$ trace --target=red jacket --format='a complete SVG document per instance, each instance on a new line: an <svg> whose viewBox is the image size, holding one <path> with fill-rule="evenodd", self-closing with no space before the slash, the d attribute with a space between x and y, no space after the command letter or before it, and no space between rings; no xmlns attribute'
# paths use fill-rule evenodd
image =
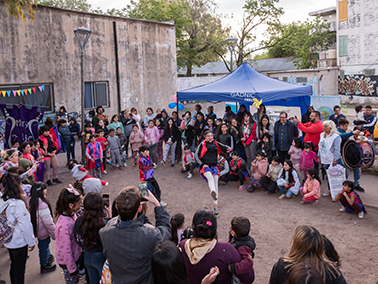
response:
<svg viewBox="0 0 378 284"><path fill-rule="evenodd" d="M318 149L318 144L320 140L320 134L325 131L323 129L323 125L322 121L319 121L315 123L310 122L303 124L300 122L298 122L297 126L302 132L306 133L303 141L304 143L308 142L312 142L314 146L314 150L317 151Z"/></svg>

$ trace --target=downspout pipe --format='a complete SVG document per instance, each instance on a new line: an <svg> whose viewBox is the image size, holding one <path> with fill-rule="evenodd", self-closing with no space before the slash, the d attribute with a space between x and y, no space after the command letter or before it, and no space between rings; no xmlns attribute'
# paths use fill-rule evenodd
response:
<svg viewBox="0 0 378 284"><path fill-rule="evenodd" d="M116 23L117 22L113 21L113 27L114 39L115 55L115 59L116 77L117 95L118 112L120 115L121 111L121 104L120 85L119 66L118 49L117 30Z"/></svg>

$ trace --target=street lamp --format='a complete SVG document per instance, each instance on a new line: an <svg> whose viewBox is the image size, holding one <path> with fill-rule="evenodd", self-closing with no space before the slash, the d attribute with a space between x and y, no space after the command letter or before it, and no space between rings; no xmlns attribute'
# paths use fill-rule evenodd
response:
<svg viewBox="0 0 378 284"><path fill-rule="evenodd" d="M74 30L75 35L77 39L79 46L81 50L81 117L81 131L84 131L85 111L85 104L84 83L84 49L87 43L92 32L92 31L86 28L82 27ZM82 163L85 163L85 138L84 134L81 138L82 152ZM82 42L82 38L84 39Z"/></svg>
<svg viewBox="0 0 378 284"><path fill-rule="evenodd" d="M230 37L226 39L225 40L228 46L229 50L231 54L231 73L233 70L233 55L234 49L238 40L238 39L234 37Z"/></svg>

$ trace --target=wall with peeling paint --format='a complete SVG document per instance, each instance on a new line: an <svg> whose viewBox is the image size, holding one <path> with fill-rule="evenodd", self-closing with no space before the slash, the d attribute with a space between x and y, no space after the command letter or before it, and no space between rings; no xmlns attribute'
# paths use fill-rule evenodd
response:
<svg viewBox="0 0 378 284"><path fill-rule="evenodd" d="M338 56L338 65L340 65L340 70L344 70L346 75L355 74L362 74L364 69L375 69L375 75L378 75L378 54L377 50L378 42L378 19L377 15L378 5L378 1L374 0L348 0L347 9L348 19L344 21L338 22L337 39L338 41L340 36L348 36L348 56Z"/></svg>
<svg viewBox="0 0 378 284"><path fill-rule="evenodd" d="M173 23L161 23L72 11L49 7L38 6L34 22L26 22L8 17L5 4L0 1L0 71L0 85L36 83L34 84L53 83L54 100L55 106L60 105L64 102L67 106L67 110L80 112L81 106L81 92L80 51L73 30L79 27L86 27L93 31L85 50L85 81L107 81L109 86L110 107L106 109L106 113L110 115L118 112L118 104L116 78L115 44L114 39L113 22L116 22L120 81L120 93L121 109L136 107L144 117L146 107L161 108L166 108L176 91L176 83L177 73L176 60L175 29Z"/></svg>

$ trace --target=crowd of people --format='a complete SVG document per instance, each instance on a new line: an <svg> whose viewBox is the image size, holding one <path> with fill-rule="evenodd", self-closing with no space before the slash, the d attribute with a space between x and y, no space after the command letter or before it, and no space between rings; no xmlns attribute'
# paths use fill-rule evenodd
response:
<svg viewBox="0 0 378 284"><path fill-rule="evenodd" d="M252 115L243 104L236 115L228 105L222 118L218 117L210 105L203 114L201 104L196 104L194 114L187 110L181 119L175 111L169 116L165 110L154 112L151 107L142 121L136 107L113 116L109 122L102 107L90 111L86 118L85 129L81 130L75 118L58 120L58 130L67 154L67 166L76 182L61 190L54 209L46 197L47 187L62 183L58 178L58 160L56 154L60 143L49 133L54 123L48 118L40 129L40 137L35 141L12 145L1 153L2 162L0 169L2 189L0 241L8 249L11 261L10 275L11 283L24 283L25 267L28 252L34 249L37 237L41 273L56 271L55 260L49 249L51 238L56 242L56 261L63 271L65 283L78 283L80 277L85 275L88 283L178 283L252 283L254 279L253 261L256 244L250 234L250 222L246 217L237 216L231 220L229 243L217 242L217 224L219 195L218 184L226 186L233 181L238 182L238 191L263 190L267 195L280 191L279 199L302 195L301 203L317 204L320 197L319 168L327 169L338 164L346 166L341 153L342 146L351 136L360 137L362 133L371 139L376 120L371 107L366 105L362 123L360 109L356 107L355 131L347 132L349 121L341 114L339 105L334 107L334 115L322 123L319 112L310 107L300 123L297 117L289 118L287 112L281 112L278 121L273 125L263 105ZM301 283L299 279L311 277L320 283L346 283L338 267L339 259L332 245L324 245L330 242L313 227L301 226L295 230L289 255L278 260L272 269L270 283ZM184 217L181 213L170 217L161 198L161 191L155 176L155 170L159 164L165 166L169 159L172 168L181 163L181 172L191 179L197 169L208 185L213 203L213 210L201 209L194 214L191 227L184 228ZM130 185L120 192L112 204L101 195L102 187L109 183L101 179L109 159L113 170L123 170L129 157L133 160L133 167L139 167L141 184L146 183L147 193L142 196L141 189ZM345 181L335 198L342 204L340 211L357 214L361 219L366 211L356 190L364 191L359 182L361 172L358 168L354 173L354 181ZM75 160L75 137L85 137L86 161L82 163ZM145 214L147 203L154 207L156 222L153 228ZM299 129L304 133L303 143L299 136Z"/></svg>

